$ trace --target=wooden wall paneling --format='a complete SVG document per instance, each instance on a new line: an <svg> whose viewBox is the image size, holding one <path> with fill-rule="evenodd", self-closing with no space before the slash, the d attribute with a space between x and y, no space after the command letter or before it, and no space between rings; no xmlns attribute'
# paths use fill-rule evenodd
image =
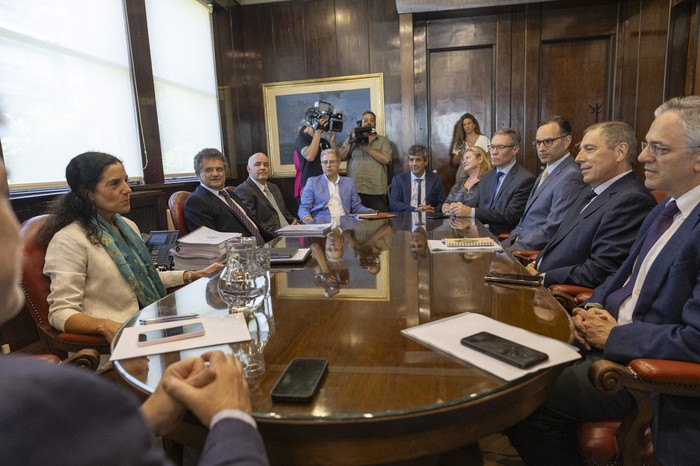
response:
<svg viewBox="0 0 700 466"><path fill-rule="evenodd" d="M573 146L581 140L583 130L592 124L610 119L610 90L612 77L611 66L611 57L613 46L613 38L608 37L550 42L542 43L541 92L541 119L551 115L562 115L572 123L573 141L570 151L575 154L579 151Z"/></svg>
<svg viewBox="0 0 700 466"><path fill-rule="evenodd" d="M228 157L230 166L235 166L234 162L236 158L235 131L235 124L237 109L239 105L238 96L233 85L235 73L235 69L232 22L234 18L232 13L215 5L212 15L212 22L214 43L218 45L214 49L218 90L219 109L222 132L222 152Z"/></svg>
<svg viewBox="0 0 700 466"><path fill-rule="evenodd" d="M635 112L635 125L636 135L639 140L643 140L653 119L653 111L665 100L664 88L665 51L667 50L667 45L669 14L669 2L664 0L643 0L639 16L640 32L638 43L639 49L637 86L629 90L627 96L636 99Z"/></svg>
<svg viewBox="0 0 700 466"><path fill-rule="evenodd" d="M132 51L131 57L133 73L133 80L137 99L136 103L138 108L137 117L140 128L140 142L143 161L148 160L144 173L144 182L149 183L163 183L162 155L157 114L148 32L146 21L145 0L130 0L124 2L126 15L128 24L127 33Z"/></svg>
<svg viewBox="0 0 700 466"><path fill-rule="evenodd" d="M390 181L394 173L394 163L400 160L401 153L400 146L402 132L403 114L401 103L401 68L399 19L394 0L368 0L368 7L369 13L368 20L369 42L369 73L379 72L383 73L385 135L392 144L393 154L392 161L387 168Z"/></svg>
<svg viewBox="0 0 700 466"><path fill-rule="evenodd" d="M304 29L304 42L306 46L306 77L310 79L337 76L338 72L337 44L336 37L335 2L324 0L313 0L303 3Z"/></svg>
<svg viewBox="0 0 700 466"><path fill-rule="evenodd" d="M431 152L431 169L439 171L447 190L451 189L457 168L451 165L451 143L455 126L461 116L466 112L472 113L479 122L482 130L487 135L491 134L493 92L494 46L477 47L429 51L429 120L430 128L429 145Z"/></svg>
<svg viewBox="0 0 700 466"><path fill-rule="evenodd" d="M687 84L690 80L692 66L692 62L689 58L689 50L692 50L691 20L694 6L691 2L685 1L672 7L670 17L669 40L666 65L666 86L665 97L668 98L678 96L684 96L687 92Z"/></svg>
<svg viewBox="0 0 700 466"><path fill-rule="evenodd" d="M453 19L435 20L428 22L428 27L429 31L428 36L427 46L429 50L447 48L454 48L478 46L495 43L497 32L496 23L497 17L494 15L479 15Z"/></svg>
<svg viewBox="0 0 700 466"><path fill-rule="evenodd" d="M414 75L415 109L414 107L415 119L414 136L413 140L405 141L405 150L402 152L403 164L406 170L409 168L406 160L407 150L412 144L418 144L429 146L429 128L430 124L429 119L428 84L427 80L430 73L428 59L427 40L428 30L426 22L414 26ZM429 162L428 169L433 170Z"/></svg>
<svg viewBox="0 0 700 466"><path fill-rule="evenodd" d="M281 2L266 5L265 12L265 24L260 24L268 38L259 40L261 55L255 58L263 60L263 72L262 76L263 82L275 82L306 79L306 46L304 40L306 27L316 27L305 21L303 9L296 2Z"/></svg>
<svg viewBox="0 0 700 466"><path fill-rule="evenodd" d="M369 21L370 17L369 6L370 0L344 0L335 2L335 16L336 50L338 75L343 76L361 74L365 73L370 67L370 57L372 46L370 40ZM348 125L362 117L348 115L348 120L344 123Z"/></svg>
<svg viewBox="0 0 700 466"><path fill-rule="evenodd" d="M403 123L401 137L397 144L399 151L398 158L394 158L393 167L395 173L400 173L404 171L402 156L415 139L415 94L414 79L415 75L414 64L414 29L413 18L411 14L403 14L399 16L400 46L401 90L401 105L403 116Z"/></svg>
<svg viewBox="0 0 700 466"><path fill-rule="evenodd" d="M496 32L494 66L494 78L493 85L495 93L492 128L491 133L485 133L490 137L497 130L513 127L513 121L522 121L523 105L522 94L513 92L514 89L522 89L524 73L514 73L513 69L523 69L524 53L515 44L523 44L524 23L522 14L513 14L507 12L496 15Z"/></svg>
<svg viewBox="0 0 700 466"><path fill-rule="evenodd" d="M514 73L521 73L523 77L522 88L513 87L514 95L521 91L524 95L523 100L523 109L522 126L518 127L514 120L514 128L522 133L522 141L520 153L518 160L535 175L539 172L539 161L536 152L529 143L535 138L537 126L540 116L540 90L539 80L541 76L540 65L541 30L542 24L540 9L535 7L524 9L525 23L524 40L522 44L524 59L523 67L519 69L514 69Z"/></svg>

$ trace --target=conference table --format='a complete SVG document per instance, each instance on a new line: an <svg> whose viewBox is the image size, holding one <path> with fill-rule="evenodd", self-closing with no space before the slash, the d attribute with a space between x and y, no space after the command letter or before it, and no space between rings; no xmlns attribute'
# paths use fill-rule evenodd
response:
<svg viewBox="0 0 700 466"><path fill-rule="evenodd" d="M466 219L430 220L421 215L407 213L381 220L342 218L339 227L326 238L277 238L271 247L309 247L312 253L306 264L272 270L269 298L264 302L264 323L256 322L256 338L264 343L265 374L249 381L254 416L273 464L333 465L380 464L421 459L473 443L486 436L503 430L527 416L543 401L562 367L552 367L510 382L505 381L451 355L437 351L402 334L401 330L466 312L479 313L502 322L566 342L572 342L572 326L569 316L544 287L485 283L484 276L491 271L519 274L524 268L506 252L481 251L430 253L426 241L445 238L490 236L489 231L477 221ZM123 325L136 326L138 319L195 312L203 316L220 316L230 311L218 295L215 276L197 280L142 310ZM305 404L272 402L270 391L292 358L327 358L330 369L312 403ZM114 362L117 371L143 398L153 391L168 364L212 349L202 348ZM170 437L187 445L202 447L207 430L189 413L186 422Z"/></svg>

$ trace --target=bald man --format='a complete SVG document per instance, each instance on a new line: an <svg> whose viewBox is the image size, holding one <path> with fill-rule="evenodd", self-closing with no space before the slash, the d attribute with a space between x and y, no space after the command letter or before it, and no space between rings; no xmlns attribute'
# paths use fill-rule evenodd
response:
<svg viewBox="0 0 700 466"><path fill-rule="evenodd" d="M242 203L254 217L254 221L271 236L276 236L276 230L289 224L298 224L298 219L288 211L280 190L277 186L269 182L269 160L266 154L259 152L251 156L248 161L247 169L249 176L247 180L236 188L236 192Z"/></svg>

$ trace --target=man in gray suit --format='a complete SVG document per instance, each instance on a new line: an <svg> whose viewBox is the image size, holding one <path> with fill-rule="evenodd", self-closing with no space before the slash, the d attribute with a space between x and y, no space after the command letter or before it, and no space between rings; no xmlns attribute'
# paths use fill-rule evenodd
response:
<svg viewBox="0 0 700 466"><path fill-rule="evenodd" d="M269 160L266 154L258 152L249 158L247 168L249 175L248 179L234 190L243 204L253 216L254 221L271 236L276 236L276 231L283 226L298 223L298 219L287 210L280 188L269 182Z"/></svg>
<svg viewBox="0 0 700 466"><path fill-rule="evenodd" d="M553 236L567 213L582 193L586 185L583 181L581 171L568 149L572 141L570 122L563 117L555 116L547 119L539 125L533 145L537 150L541 163L547 165L538 178L531 192L522 217L508 239L503 242L504 246L509 249L541 250Z"/></svg>
<svg viewBox="0 0 700 466"><path fill-rule="evenodd" d="M490 146L491 162L495 169L486 173L477 185L479 193L479 204L477 208L464 207L451 211L450 215L471 217L479 220L490 228L491 232L498 234L511 231L520 219L524 210L529 194L534 182L534 176L516 161L516 157L520 149L521 137L520 133L512 129L502 129L493 134Z"/></svg>

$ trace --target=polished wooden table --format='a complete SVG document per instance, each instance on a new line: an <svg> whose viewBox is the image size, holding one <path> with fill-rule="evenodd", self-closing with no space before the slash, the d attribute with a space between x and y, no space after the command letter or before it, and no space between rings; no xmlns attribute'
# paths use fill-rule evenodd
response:
<svg viewBox="0 0 700 466"><path fill-rule="evenodd" d="M429 221L417 228L410 213L391 220L343 220L343 230L326 239L282 239L277 246L299 244L313 249L314 255L302 269L272 273L271 296L267 303L268 325L262 324L260 336L267 341L263 351L267 368L263 376L250 381L253 413L273 464L378 464L424 457L457 448L504 429L524 418L542 402L562 367L549 369L509 383L451 356L440 353L404 336L400 330L464 312L474 312L563 341L571 341L572 329L568 315L544 288L485 284L483 276L490 271L517 272L523 268L507 254L490 252L429 254L425 240L447 237L489 235L483 226L462 221L453 225L449 220ZM269 392L290 360L296 357L319 357L329 359L329 372L312 404L273 403ZM203 316L227 314L227 310L216 291L216 279L203 279L181 289L146 308L124 325L135 325L138 318L196 312ZM202 349L116 362L117 371L144 396L154 389L168 363L206 351ZM173 436L176 440L200 447L207 431L195 422L188 423Z"/></svg>

